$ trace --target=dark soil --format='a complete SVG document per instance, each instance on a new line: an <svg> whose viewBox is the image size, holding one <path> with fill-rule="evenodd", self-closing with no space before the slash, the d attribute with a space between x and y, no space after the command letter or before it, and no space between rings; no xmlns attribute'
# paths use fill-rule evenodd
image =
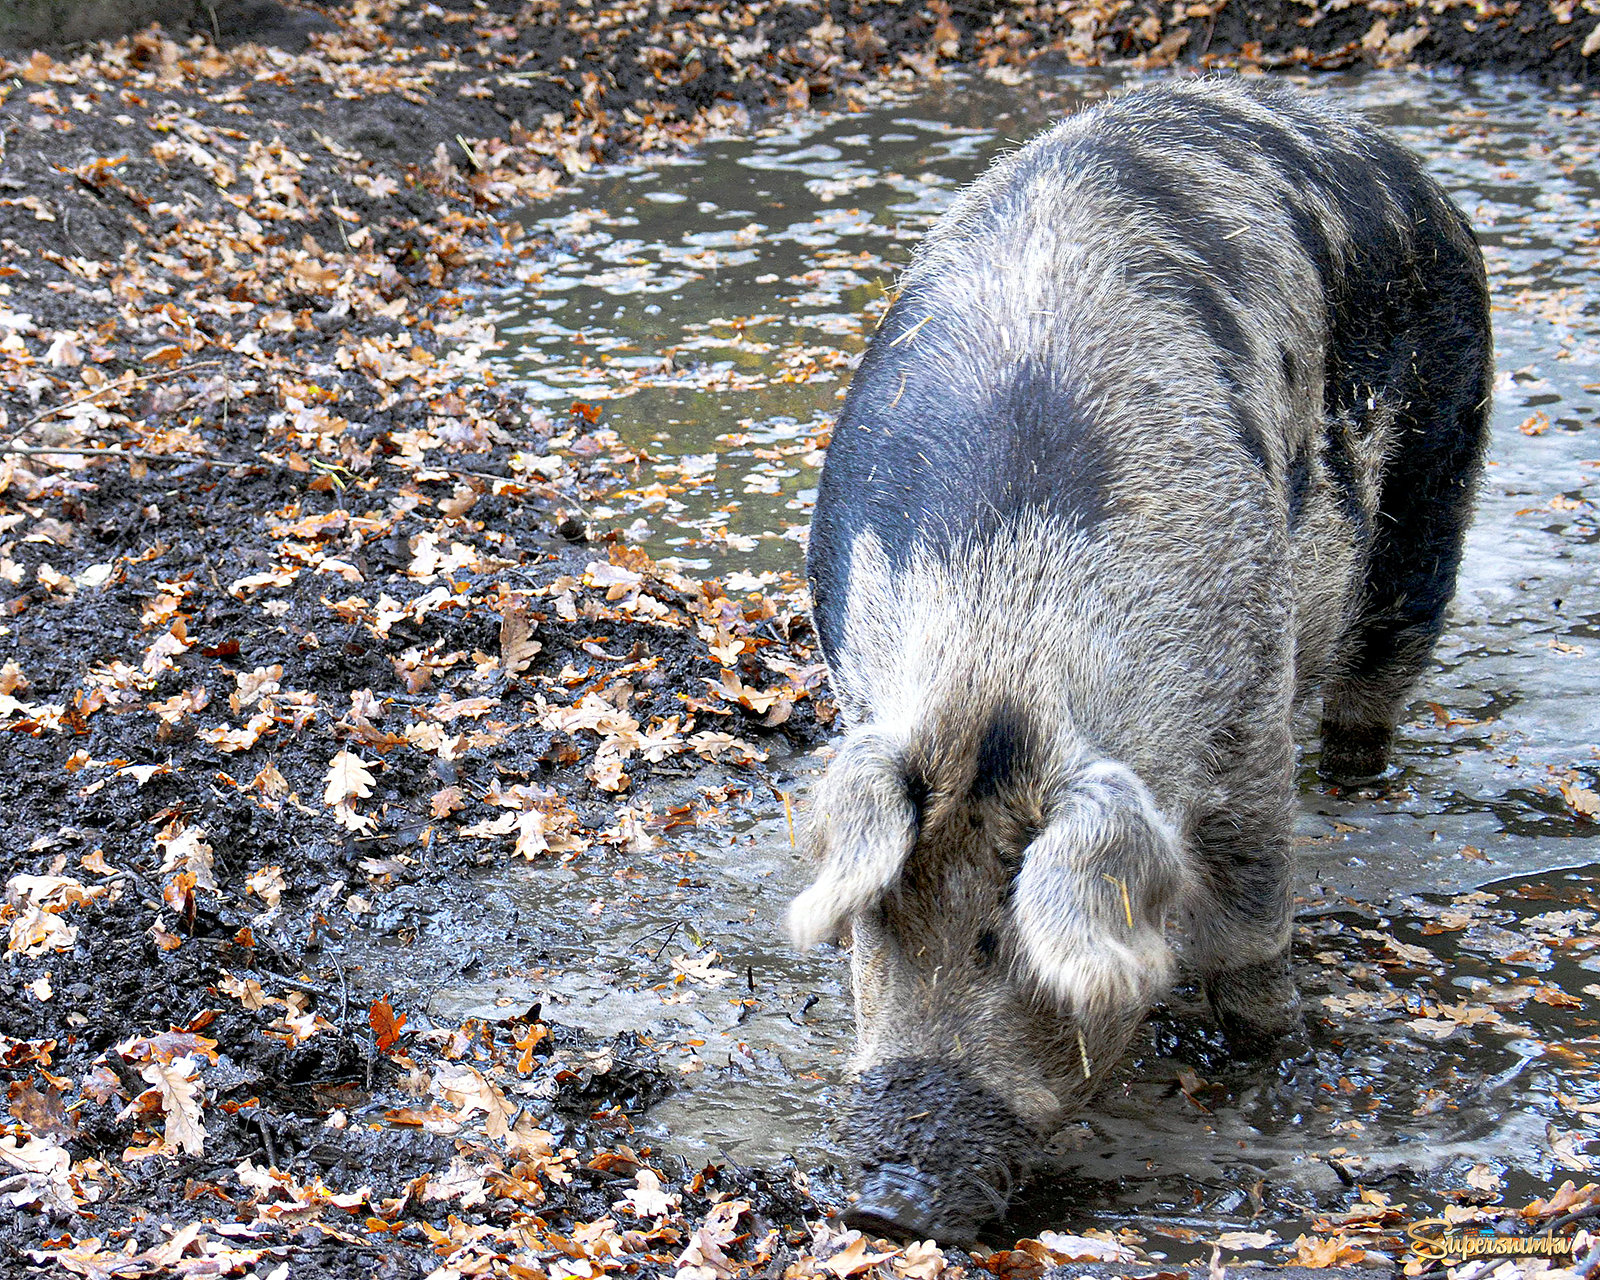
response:
<svg viewBox="0 0 1600 1280"><path fill-rule="evenodd" d="M695 816L654 797L657 769L633 752L626 725L661 734L676 796L697 781L726 801L782 779L738 764L774 735L810 745L830 718L801 605L791 597L739 599L654 566L587 522L587 500L627 475L634 461L590 405L549 418L498 387L471 351L462 288L496 286L541 245L510 246L494 216L627 145L683 145L726 114L706 113L730 75L662 97L636 56L649 31L604 40L549 5L519 40L508 13L432 10L366 22L335 12L298 59L248 43L226 52L152 32L107 47L19 59L4 107L0 204L4 433L0 608L9 764L3 775L11 962L0 973L0 1055L23 1174L0 1181L0 1248L41 1263L155 1274L211 1255L224 1272L293 1261L293 1275L425 1275L486 1225L539 1232L543 1251L607 1214L646 1158L617 1145L635 1114L669 1086L645 1043L595 1044L524 1009L500 1023L438 1029L384 1001L338 959L347 930L404 931L383 896L399 883L469 901L474 869L511 856L582 857L607 845L646 850ZM786 1180L738 1171L659 1170L679 1197L672 1219L697 1223L734 1191L751 1203L741 1225L799 1221L808 1203ZM607 133L594 71L497 86L497 98L460 95L491 72L545 60L604 68L603 47L631 93L652 93L648 124ZM521 1117L486 1133L436 1088L454 1065ZM627 1269L668 1270L689 1240L672 1225L627 1246ZM331 761L346 752L371 772L341 818L326 796ZM752 691L788 691L759 712L706 690L721 671ZM38 904L27 876L58 876L88 900ZM587 697L616 716L605 727L550 724ZM191 1141L175 1137L183 1106L157 1082L194 1080ZM447 1173L488 1140L463 1196ZM65 926L46 946L22 936L30 918ZM540 648L514 661L516 620ZM71 1167L40 1173L59 1150Z"/></svg>

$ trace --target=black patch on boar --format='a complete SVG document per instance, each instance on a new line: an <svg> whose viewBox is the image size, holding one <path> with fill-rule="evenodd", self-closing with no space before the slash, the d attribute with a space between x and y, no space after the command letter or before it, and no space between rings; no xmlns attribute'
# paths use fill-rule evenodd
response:
<svg viewBox="0 0 1600 1280"><path fill-rule="evenodd" d="M1126 138L1100 136L1069 149L1067 155L1107 178L1118 190L1137 201L1154 223L1199 259L1204 270L1197 272L1192 261L1179 261L1155 246L1132 255L1155 289L1188 310L1210 340L1220 378L1234 395L1235 412L1242 442L1263 473L1269 470L1264 435L1243 393L1255 354L1241 318L1241 304L1229 295L1223 282L1248 278L1250 266L1244 245L1228 237L1210 208L1184 194L1190 185L1185 174L1148 149ZM998 202L997 215L1005 208Z"/></svg>
<svg viewBox="0 0 1600 1280"><path fill-rule="evenodd" d="M1305 450L1297 451L1286 472L1286 503L1289 528L1292 534L1299 526L1310 482L1310 459Z"/></svg>
<svg viewBox="0 0 1600 1280"><path fill-rule="evenodd" d="M989 388L942 385L918 365L937 361L938 343L953 340L933 318L920 327L898 321L885 333L915 334L898 348L878 336L862 360L833 433L807 552L815 615L825 656L832 660L842 643L851 544L862 530L873 529L894 567L902 567L918 546L928 551L948 550L948 530L965 529L980 543L1003 537L1017 515L1042 510L1070 519L1081 530L1091 530L1105 518L1107 485L1115 465L1111 442L1093 430L1078 393L1034 360L1019 359ZM902 300L907 315L918 315L914 297Z"/></svg>
<svg viewBox="0 0 1600 1280"><path fill-rule="evenodd" d="M1347 424L1341 420L1336 419L1324 424L1323 459L1327 473L1335 485L1343 513L1355 530L1358 540L1365 542L1370 534L1370 524L1360 493L1356 471L1356 462L1350 446Z"/></svg>
<svg viewBox="0 0 1600 1280"><path fill-rule="evenodd" d="M1271 475L1270 461L1267 449L1265 432L1248 396L1243 393L1232 396L1233 415L1240 442L1244 447L1257 467L1266 475Z"/></svg>
<svg viewBox="0 0 1600 1280"><path fill-rule="evenodd" d="M1150 220L1200 259L1208 277L1213 281L1241 280L1250 267L1246 251L1236 240L1229 240L1212 207L1191 197L1192 178L1171 162L1171 150L1156 152L1123 136L1101 134L1079 141L1064 150L1063 161L1093 167L1096 175L1137 202ZM1196 274L1191 266L1183 266L1173 274L1176 280L1193 281ZM1248 355L1248 346L1227 342L1219 344L1233 354Z"/></svg>
<svg viewBox="0 0 1600 1280"><path fill-rule="evenodd" d="M1330 362L1329 399L1359 423L1376 388L1399 404L1395 435L1402 442L1383 475L1358 622L1346 640L1345 671L1348 681L1370 680L1399 690L1415 678L1443 627L1445 610L1452 596L1481 463L1493 372L1486 292L1472 230L1401 149L1389 147L1383 161L1414 236L1402 263L1382 257L1396 250L1392 229L1386 237L1379 226L1358 228L1356 241L1366 252L1348 271L1349 290L1336 311Z"/></svg>
<svg viewBox="0 0 1600 1280"><path fill-rule="evenodd" d="M972 794L976 797L994 796L1008 786L1027 764L1027 757L1033 745L1034 737L1030 720L1020 708L1008 703L1002 705L995 710L979 742Z"/></svg>

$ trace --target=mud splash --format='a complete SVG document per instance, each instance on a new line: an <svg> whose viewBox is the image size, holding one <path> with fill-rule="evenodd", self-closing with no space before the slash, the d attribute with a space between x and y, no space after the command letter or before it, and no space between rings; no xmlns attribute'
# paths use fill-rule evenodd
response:
<svg viewBox="0 0 1600 1280"><path fill-rule="evenodd" d="M1518 1203L1584 1166L1597 1088L1597 827L1575 811L1598 778L1592 726L1600 721L1600 581L1595 572L1600 279L1600 124L1583 98L1510 80L1435 80L1372 74L1308 82L1383 123L1425 156L1478 226L1493 277L1499 357L1495 446L1450 630L1399 738L1397 770L1382 793L1337 794L1314 783L1314 754L1305 759L1298 969L1309 1011L1309 1048L1287 1069L1228 1063L1180 992L1156 1017L1101 1108L1061 1136L1062 1176L1037 1187L1007 1230L1130 1225L1175 1257L1219 1223L1289 1239L1349 1203L1358 1184L1421 1217L1466 1183ZM893 277L921 233L986 161L1068 110L1128 82L1113 76L1034 77L1012 87L967 78L866 112L788 119L664 163L595 173L563 202L530 213L530 230L555 239L500 314L506 373L534 400L590 402L645 457L633 486L595 514L658 557L754 583L798 565L831 413ZM505 871L483 885L479 917L425 911L414 948L363 962L445 1020L543 1000L567 1024L644 1033L672 1066L676 1092L633 1120L635 1141L694 1160L716 1155L818 1169L838 1158L828 1124L850 1034L840 958L793 956L776 925L798 881L783 807L774 799L710 836L703 829L654 865L596 858L574 867ZM517 922L532 916L571 939L563 953L525 954ZM788 786L800 796L817 761L794 759Z"/></svg>

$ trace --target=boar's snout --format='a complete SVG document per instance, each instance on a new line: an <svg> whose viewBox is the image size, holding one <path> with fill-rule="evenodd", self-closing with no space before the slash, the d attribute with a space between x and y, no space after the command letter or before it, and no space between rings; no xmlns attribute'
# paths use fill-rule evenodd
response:
<svg viewBox="0 0 1600 1280"><path fill-rule="evenodd" d="M921 1240L948 1238L950 1225L939 1213L939 1188L933 1179L912 1166L895 1163L882 1165L863 1178L859 1198L844 1214L845 1223L868 1234Z"/></svg>
<svg viewBox="0 0 1600 1280"><path fill-rule="evenodd" d="M923 1060L900 1060L873 1067L861 1075L845 1126L845 1139L857 1168L858 1199L844 1215L848 1225L873 1233L953 1244L971 1243L982 1224L1005 1213L1012 1188L1036 1162L1039 1137L1004 1101L955 1064Z"/></svg>

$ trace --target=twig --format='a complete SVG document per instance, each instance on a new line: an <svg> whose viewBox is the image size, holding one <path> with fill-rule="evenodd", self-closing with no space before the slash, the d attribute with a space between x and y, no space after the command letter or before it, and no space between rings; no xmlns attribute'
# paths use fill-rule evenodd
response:
<svg viewBox="0 0 1600 1280"><path fill-rule="evenodd" d="M681 922L675 922L661 946L652 957L652 963L658 961L661 955L673 940L681 926Z"/></svg>
<svg viewBox="0 0 1600 1280"><path fill-rule="evenodd" d="M348 1033L346 1022L348 1010L348 984L342 964L336 955L331 958L340 979L340 1003L339 1024L341 1031Z"/></svg>
<svg viewBox="0 0 1600 1280"><path fill-rule="evenodd" d="M1329 1156L1322 1156L1320 1160L1331 1169L1346 1187L1353 1187L1357 1186L1357 1180L1343 1163Z"/></svg>
<svg viewBox="0 0 1600 1280"><path fill-rule="evenodd" d="M52 416L115 390L133 390L138 382L160 381L183 375L195 370L220 366L222 361L212 360L179 367L163 372L131 374L131 382L126 375L73 399L38 412L11 435L3 452L11 452L10 446L40 423ZM59 449L54 452L75 452L69 449Z"/></svg>
<svg viewBox="0 0 1600 1280"><path fill-rule="evenodd" d="M262 1137L268 1164L270 1168L277 1168L277 1153L270 1128L261 1110L257 1109L254 1114L253 1118Z"/></svg>
<svg viewBox="0 0 1600 1280"><path fill-rule="evenodd" d="M258 968L257 973L285 987L317 996L331 1001L336 997L336 993L327 986L291 978Z"/></svg>
<svg viewBox="0 0 1600 1280"><path fill-rule="evenodd" d="M1543 1234L1551 1234L1581 1220L1594 1217L1600 1216L1600 1201L1595 1201L1572 1211L1553 1220L1542 1229Z"/></svg>
<svg viewBox="0 0 1600 1280"><path fill-rule="evenodd" d="M141 873L126 867L122 867L112 876L107 878L103 883L109 885L124 880L130 881L147 896L153 898L160 903L163 898L162 890Z"/></svg>

